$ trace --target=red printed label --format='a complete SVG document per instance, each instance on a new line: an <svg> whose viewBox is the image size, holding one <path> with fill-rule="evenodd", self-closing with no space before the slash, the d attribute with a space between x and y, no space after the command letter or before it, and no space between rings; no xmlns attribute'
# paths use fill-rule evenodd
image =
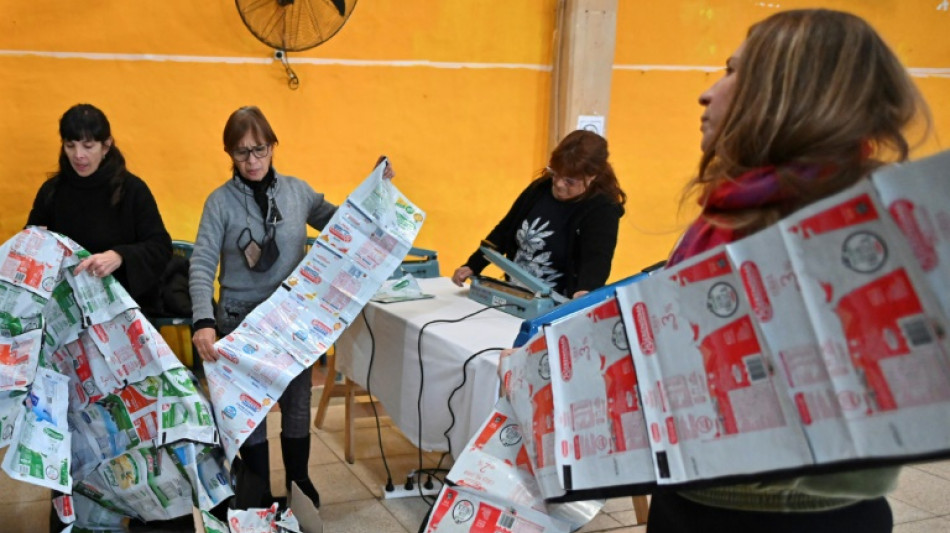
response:
<svg viewBox="0 0 950 533"><path fill-rule="evenodd" d="M655 338L650 324L648 311L644 302L638 302L633 307L632 313L636 330L638 340L641 351L646 355L652 355L656 350Z"/></svg>
<svg viewBox="0 0 950 533"><path fill-rule="evenodd" d="M854 225L861 224L879 219L878 213L867 194L863 194L803 220L797 225L791 228L791 232L799 234L806 239Z"/></svg>
<svg viewBox="0 0 950 533"><path fill-rule="evenodd" d="M666 420L666 427L668 435L668 439L670 443L674 445L678 443L678 437L677 435L675 421L673 417L668 417Z"/></svg>
<svg viewBox="0 0 950 533"><path fill-rule="evenodd" d="M483 430L477 437L474 443L474 448L479 449L483 448L491 439L508 418L502 414L495 412L490 421Z"/></svg>
<svg viewBox="0 0 950 533"><path fill-rule="evenodd" d="M572 365L571 352L568 338L562 334L558 341L558 345L561 367L561 373L562 379L566 382L570 381L572 377Z"/></svg>
<svg viewBox="0 0 950 533"><path fill-rule="evenodd" d="M758 319L762 322L769 322L773 317L773 310L760 272L756 264L752 262L745 262L740 266L740 271L745 291L752 308Z"/></svg>
<svg viewBox="0 0 950 533"><path fill-rule="evenodd" d="M799 392L795 396L794 400L800 416L802 423L806 425L811 425L813 421L808 407L806 399L803 393Z"/></svg>
<svg viewBox="0 0 950 533"><path fill-rule="evenodd" d="M672 279L682 286L722 276L733 271L724 251L694 265L682 268L673 275Z"/></svg>
<svg viewBox="0 0 950 533"><path fill-rule="evenodd" d="M910 201L901 199L896 201L889 206L890 213L904 234L921 266L926 271L930 271L937 267L938 258L934 244L934 232L926 231L921 227L915 214L915 206Z"/></svg>

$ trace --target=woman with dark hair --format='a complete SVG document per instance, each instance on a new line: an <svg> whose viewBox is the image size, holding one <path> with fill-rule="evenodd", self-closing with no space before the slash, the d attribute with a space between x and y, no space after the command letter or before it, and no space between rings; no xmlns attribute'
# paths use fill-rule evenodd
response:
<svg viewBox="0 0 950 533"><path fill-rule="evenodd" d="M578 129L565 137L552 152L548 167L521 193L505 216L490 233L484 242L510 259L530 273L549 284L557 292L568 297L577 297L604 285L609 275L618 234L619 220L624 213L625 195L608 160L607 141L597 133ZM466 279L481 272L490 262L477 250L452 276L454 284L461 286Z"/></svg>
<svg viewBox="0 0 950 533"><path fill-rule="evenodd" d="M273 152L278 140L269 122L256 106L245 106L233 112L228 119L223 132L224 151L231 157L232 173L230 179L212 192L205 203L191 260L189 284L193 308L194 329L193 342L203 361L215 361L219 358L213 346L217 335L226 336L241 323L247 314L271 295L306 255L307 225L321 231L338 208L303 180L278 173L272 165ZM293 481L319 508L319 495L309 476L311 375L312 368L308 367L290 382L279 400L282 430L280 437L288 494ZM262 482L260 487L237 484L234 505L241 508L267 506L271 504L269 452L265 417L240 448L242 464ZM220 295L216 316L212 304L215 275L219 268ZM393 173L388 166L383 176L390 179Z"/></svg>
<svg viewBox="0 0 950 533"><path fill-rule="evenodd" d="M159 308L159 280L172 254L171 239L165 228L155 200L145 182L127 170L124 157L115 144L108 119L102 111L89 104L78 104L67 110L60 120L59 129L61 140L58 171L40 187L26 224L44 227L70 237L92 254L77 266L75 273L86 271L97 277L113 275L148 316Z"/></svg>
<svg viewBox="0 0 950 533"><path fill-rule="evenodd" d="M701 120L703 154L697 175L686 192L697 192L703 213L687 230L670 256L670 266L721 244L732 242L765 228L806 205L851 186L885 163L906 160L909 148L904 132L920 117L929 132L929 115L925 104L903 66L881 38L863 19L846 13L820 9L780 12L751 27L745 41L727 61L726 74L698 98L704 110ZM648 524L649 533L708 531L741 532L891 532L894 523L885 495L895 486L899 468L881 468L689 491L657 493L652 498Z"/></svg>

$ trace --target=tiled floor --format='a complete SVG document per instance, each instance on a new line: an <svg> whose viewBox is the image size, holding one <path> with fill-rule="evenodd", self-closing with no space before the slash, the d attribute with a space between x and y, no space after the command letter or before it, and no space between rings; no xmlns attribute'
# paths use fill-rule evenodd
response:
<svg viewBox="0 0 950 533"><path fill-rule="evenodd" d="M343 458L343 405L335 402L330 408L322 429L313 429L310 473L321 494L322 506L320 511L325 523L325 533L416 533L428 507L421 497L382 499L386 477L377 442L375 425L372 418L358 420L356 424L356 465L347 464ZM950 461L908 467L903 470L898 489L889 497L896 522L895 533L933 533L950 531ZM46 532L49 513L49 494L46 490L13 481L0 471L0 532ZM406 474L417 466L417 451L392 425L387 416L382 418L382 437L387 459L397 485L404 483ZM608 500L602 512L580 531L584 533L607 531L616 533L645 531L645 526L636 526L630 497ZM268 428L272 439L271 464L279 468L272 471L272 485L276 496L283 493L284 471L280 468L279 413L272 413ZM437 463L439 454L424 454L424 466L429 469ZM315 400L321 391L318 387L314 392Z"/></svg>

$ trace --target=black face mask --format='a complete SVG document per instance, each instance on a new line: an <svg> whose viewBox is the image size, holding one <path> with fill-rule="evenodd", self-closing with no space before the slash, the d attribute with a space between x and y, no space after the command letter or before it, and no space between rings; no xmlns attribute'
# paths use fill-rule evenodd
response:
<svg viewBox="0 0 950 533"><path fill-rule="evenodd" d="M242 231L237 240L237 246L241 250L246 263L249 269L255 272L265 272L271 268L278 260L280 253L275 238L276 226L272 224L267 224L264 239L263 237L261 244L254 240L251 234L250 228L246 228Z"/></svg>

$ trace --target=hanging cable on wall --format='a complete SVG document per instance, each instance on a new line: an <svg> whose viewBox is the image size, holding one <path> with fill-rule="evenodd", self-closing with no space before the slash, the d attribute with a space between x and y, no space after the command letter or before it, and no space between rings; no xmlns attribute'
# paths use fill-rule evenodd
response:
<svg viewBox="0 0 950 533"><path fill-rule="evenodd" d="M288 77L288 86L292 89L298 89L300 81L287 60L287 52L298 52L315 47L330 39L339 31L352 13L357 0L234 0L243 23L257 39L275 50L275 56L283 65Z"/></svg>
<svg viewBox="0 0 950 533"><path fill-rule="evenodd" d="M300 80L291 66L288 59L288 54L282 50L277 50L275 53L275 58L279 60L282 64L288 77L288 85L290 89L295 90L299 88Z"/></svg>

